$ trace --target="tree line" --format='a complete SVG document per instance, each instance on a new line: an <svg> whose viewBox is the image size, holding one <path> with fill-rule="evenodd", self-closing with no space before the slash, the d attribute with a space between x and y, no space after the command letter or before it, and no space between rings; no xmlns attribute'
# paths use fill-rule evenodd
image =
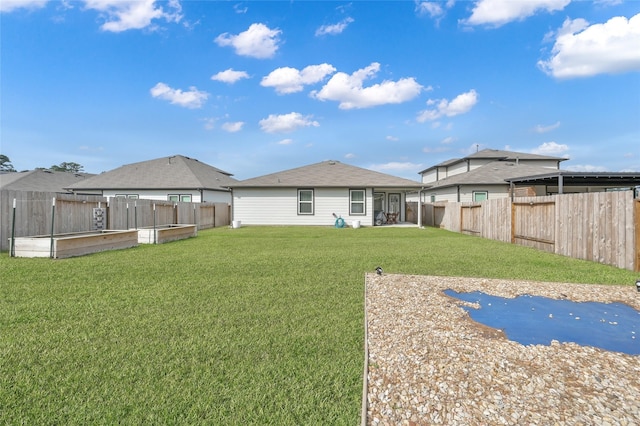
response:
<svg viewBox="0 0 640 426"><path fill-rule="evenodd" d="M34 170L46 170L67 172L78 173L83 172L84 167L78 163L72 162L63 162L58 165L53 165L48 168L42 167L38 167ZM11 163L11 161L7 155L0 154L0 172L18 172Z"/></svg>

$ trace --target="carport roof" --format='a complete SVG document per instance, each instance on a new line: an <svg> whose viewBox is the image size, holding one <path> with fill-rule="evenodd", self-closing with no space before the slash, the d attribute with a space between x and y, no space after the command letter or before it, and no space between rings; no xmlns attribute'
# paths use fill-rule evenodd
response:
<svg viewBox="0 0 640 426"><path fill-rule="evenodd" d="M640 185L640 172L575 172L563 170L559 170L549 173L509 178L504 180L515 185L521 184L536 185L552 185L559 186L561 181L563 186L582 186L597 185L618 186L623 187Z"/></svg>

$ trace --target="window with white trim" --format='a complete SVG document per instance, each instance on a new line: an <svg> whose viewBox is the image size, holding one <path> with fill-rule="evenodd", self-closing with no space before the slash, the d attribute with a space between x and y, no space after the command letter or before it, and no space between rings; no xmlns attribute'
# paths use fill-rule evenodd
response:
<svg viewBox="0 0 640 426"><path fill-rule="evenodd" d="M169 194L168 197L168 201L175 202L191 202L192 198L192 194Z"/></svg>
<svg viewBox="0 0 640 426"><path fill-rule="evenodd" d="M488 199L488 192L486 191L473 191L473 202L477 202L484 201Z"/></svg>
<svg viewBox="0 0 640 426"><path fill-rule="evenodd" d="M298 189L298 215L314 215L314 193L313 189Z"/></svg>
<svg viewBox="0 0 640 426"><path fill-rule="evenodd" d="M366 206L365 201L366 203L365 190L363 189L351 189L350 194L349 215L366 215Z"/></svg>

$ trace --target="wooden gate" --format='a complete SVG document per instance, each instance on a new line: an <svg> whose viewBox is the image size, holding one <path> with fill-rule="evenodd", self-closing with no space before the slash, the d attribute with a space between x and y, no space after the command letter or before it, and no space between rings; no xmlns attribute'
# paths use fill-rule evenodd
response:
<svg viewBox="0 0 640 426"><path fill-rule="evenodd" d="M554 197L538 197L525 201L514 201L512 204L512 218L511 222L512 230L511 234L513 243L531 247L550 252L555 252L555 230L556 216L555 211L556 205Z"/></svg>

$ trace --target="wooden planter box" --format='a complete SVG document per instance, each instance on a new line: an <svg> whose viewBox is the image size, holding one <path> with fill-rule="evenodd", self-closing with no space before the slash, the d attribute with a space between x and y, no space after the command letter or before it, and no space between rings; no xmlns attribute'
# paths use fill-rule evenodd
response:
<svg viewBox="0 0 640 426"><path fill-rule="evenodd" d="M197 226L190 224L170 224L156 227L146 227L137 229L138 235L138 243L143 244L159 244L188 238L197 236Z"/></svg>
<svg viewBox="0 0 640 426"><path fill-rule="evenodd" d="M121 249L138 246L137 232L134 230L107 230L105 231L96 231L62 234L46 235L15 238L13 253L15 257L41 257L64 258L84 255L103 251Z"/></svg>

